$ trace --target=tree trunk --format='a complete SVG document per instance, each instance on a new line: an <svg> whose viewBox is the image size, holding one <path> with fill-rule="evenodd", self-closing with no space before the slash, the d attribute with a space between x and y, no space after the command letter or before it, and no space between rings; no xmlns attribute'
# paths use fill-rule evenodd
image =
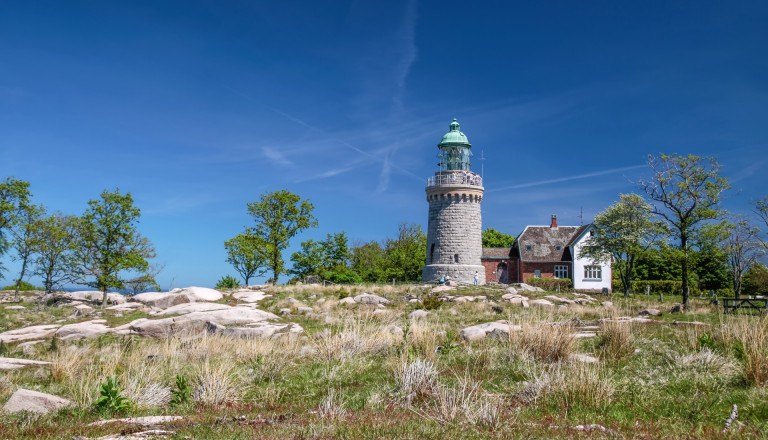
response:
<svg viewBox="0 0 768 440"><path fill-rule="evenodd" d="M688 311L689 305L689 281L688 277L689 269L688 264L687 241L687 234L681 234L681 249L683 253L683 257L681 262L682 282L682 289L683 309Z"/></svg>
<svg viewBox="0 0 768 440"><path fill-rule="evenodd" d="M21 283L25 275L28 259L26 256L22 259L22 265L19 277L16 283L15 295L18 299Z"/></svg>
<svg viewBox="0 0 768 440"><path fill-rule="evenodd" d="M103 291L102 308L105 308L107 304L107 298L108 300L107 291L109 289L105 288L104 287Z"/></svg>

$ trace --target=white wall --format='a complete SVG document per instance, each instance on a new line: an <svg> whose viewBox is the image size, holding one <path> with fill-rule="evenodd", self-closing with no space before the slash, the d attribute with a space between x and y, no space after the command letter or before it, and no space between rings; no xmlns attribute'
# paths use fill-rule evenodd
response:
<svg viewBox="0 0 768 440"><path fill-rule="evenodd" d="M580 250L590 238L589 228L572 248L572 255L574 259L573 266L573 281L575 290L585 290L600 291L604 288L612 289L611 282L612 276L610 259L600 264L601 270L601 276L600 280L589 279L585 279L585 266L595 265L590 259L582 258L578 258Z"/></svg>

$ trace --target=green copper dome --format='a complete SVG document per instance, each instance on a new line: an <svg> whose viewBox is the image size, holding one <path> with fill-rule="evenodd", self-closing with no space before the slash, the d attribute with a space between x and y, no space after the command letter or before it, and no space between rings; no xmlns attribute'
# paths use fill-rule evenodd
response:
<svg viewBox="0 0 768 440"><path fill-rule="evenodd" d="M450 127L450 131L444 135L441 141L438 145L439 147L451 145L464 145L468 147L471 147L467 137L464 133L460 131L460 125L454 117L452 124L451 122Z"/></svg>

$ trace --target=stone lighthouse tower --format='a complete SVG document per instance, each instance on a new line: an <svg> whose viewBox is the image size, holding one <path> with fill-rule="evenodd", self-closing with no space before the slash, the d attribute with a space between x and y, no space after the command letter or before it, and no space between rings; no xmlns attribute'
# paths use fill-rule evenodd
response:
<svg viewBox="0 0 768 440"><path fill-rule="evenodd" d="M481 204L484 190L481 177L470 170L471 145L464 133L460 131L460 124L454 119L450 126L450 131L444 135L439 145L439 171L427 180L426 194L429 205L426 264L423 269L422 275L423 281L428 282L438 280L444 276L463 283L473 283L477 273L480 285L485 283L485 270L481 263L482 246L481 229Z"/></svg>

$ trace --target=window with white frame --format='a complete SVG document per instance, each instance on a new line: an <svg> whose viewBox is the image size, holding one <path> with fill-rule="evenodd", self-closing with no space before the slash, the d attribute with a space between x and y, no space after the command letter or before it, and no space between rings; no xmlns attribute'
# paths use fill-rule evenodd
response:
<svg viewBox="0 0 768 440"><path fill-rule="evenodd" d="M568 266L566 265L555 265L554 268L554 274L555 278L568 278Z"/></svg>
<svg viewBox="0 0 768 440"><path fill-rule="evenodd" d="M589 266L584 266L584 278L590 280L601 280L602 276L601 267L596 265Z"/></svg>

